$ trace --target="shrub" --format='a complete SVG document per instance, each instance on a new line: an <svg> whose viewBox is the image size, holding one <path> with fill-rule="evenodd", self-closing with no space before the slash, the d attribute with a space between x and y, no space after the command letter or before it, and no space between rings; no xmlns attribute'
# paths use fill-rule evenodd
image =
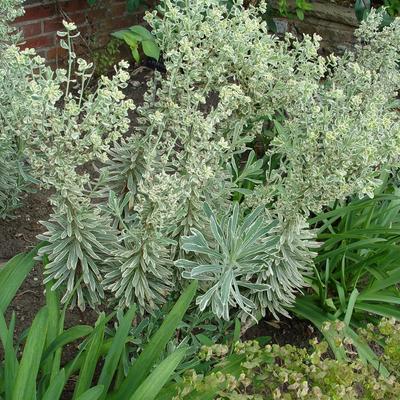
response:
<svg viewBox="0 0 400 400"><path fill-rule="evenodd" d="M32 174L44 185L55 187L54 213L42 238L50 243L39 252L49 255L48 279L66 287L65 301L76 290L79 306L83 308L86 300L93 306L109 291L122 306L138 303L142 312L154 310L164 302L167 295L183 287L189 271L180 276L173 263L178 260L193 261L197 266L212 265L218 252L220 278L211 271L203 273L201 290L209 294L214 290L213 310L218 316L229 317L228 308L239 309L245 317L263 314L267 311L282 313L294 300L313 264L315 241L306 221L308 215L350 195L371 195L378 185L381 170L398 166L399 142L399 118L395 100L400 81L399 70L400 22L397 18L390 26L380 29L381 15L373 11L357 32L359 42L354 53L346 53L342 58L318 56L319 38L305 36L301 42L288 35L282 41L268 34L267 25L258 15L266 9L264 4L246 9L237 4L229 10L217 0L192 1L190 7L170 0L146 16L165 59L166 75L155 73L139 112L139 124L124 139L120 137L128 128L126 114L133 105L120 94L128 78L122 64L112 81L102 77L97 93L83 96L90 68L84 61L78 61L78 75L81 86L76 95L71 92L70 74L75 57L71 51L68 72L52 72L43 66L43 61L11 46L3 51L8 60L0 69L9 73L7 82L13 81L15 63L25 65L19 78L24 98L8 95L0 108L12 111L12 125L23 139ZM259 206L263 208L255 227L267 220L276 225L274 235L279 238L274 249L255 256L254 264L219 257L223 250L216 221L238 220L237 227L245 223L245 217ZM242 186L238 176L246 173L241 166L251 142L263 137L265 148L261 179L248 178L255 186L252 191ZM89 161L103 163L98 181L76 171L77 167ZM192 246L189 254L187 244L200 233L216 253L202 255ZM235 285L235 274L238 269L244 280L248 279L246 301ZM269 230L259 228L256 247L269 240ZM75 26L66 23L66 48L71 46ZM205 200L216 217L204 213ZM231 234L233 243L244 239ZM240 206L230 206L239 197ZM65 94L61 89L62 83L67 86Z"/></svg>
<svg viewBox="0 0 400 400"><path fill-rule="evenodd" d="M2 123L0 133L0 218L8 217L12 215L12 211L19 206L19 201L20 195L24 188L24 181L21 177L21 172L24 166L21 157L21 153L19 148L6 129L13 129L9 126L2 127ZM17 17L22 14L22 9L16 5L20 5L21 1L11 0L2 2L0 6L0 55L3 51L10 43L17 41L18 37L8 24ZM9 111L3 106L0 109L0 121L4 118L4 114ZM4 70L0 67L0 79L2 82L7 78ZM0 94L0 104L2 104L2 94ZM4 84L2 83L2 90Z"/></svg>
<svg viewBox="0 0 400 400"><path fill-rule="evenodd" d="M16 38L9 34L15 33L14 31L8 24L14 20L14 19L23 14L23 11L21 7L22 3L22 0L3 0L0 6L0 46L4 46L5 41L9 42L11 38L12 39Z"/></svg>
<svg viewBox="0 0 400 400"><path fill-rule="evenodd" d="M399 133L398 114L392 108L398 82L397 57L392 51L399 45L398 39L388 40L398 29L398 22L380 34L378 27L379 16L375 15L360 28L359 36L368 37L367 44L359 45L356 54L347 54L341 60L334 57L324 59L317 56L318 39L307 38L299 44L291 40L279 41L267 34L265 25L256 18L254 10L231 9L227 18L223 9L211 2L194 3L189 10L182 10L167 1L160 20L155 12L147 16L163 52L168 75L161 81L151 115L149 107L144 108L143 124L157 132L148 150L150 155L155 142L159 144L160 153L154 153L155 161L150 180L144 180L143 189L147 196L138 196L139 201L156 201L153 221L160 222L160 232L170 231L182 253L183 237L197 228L206 238L209 233L200 204L206 199L217 215L224 215L224 199L229 201L232 190L232 178L226 168L232 155L243 151L243 143L262 133L262 120L273 119L278 111L286 114L281 124L277 123L266 154L268 158L263 184L256 186L253 193L247 195L241 206L243 219L248 207L265 204L267 217L278 220L282 227L280 247L272 276L268 274L268 261L261 268L258 282L266 285L256 297L262 297L257 308L262 312L292 301L291 295L302 283L296 272L310 267L313 255L309 250L310 233L302 216L353 193L370 193L374 185L379 185L377 165L396 165ZM155 173L164 154L170 158L164 162L176 173L166 176L162 166L158 178ZM202 104L213 96L219 100L209 113L202 112ZM377 97L364 95L366 87L376 86ZM378 43L385 54L368 56ZM181 195L174 190L164 190L166 186L188 188ZM348 106L352 100L362 100L358 107ZM363 67L370 80L361 78ZM393 60L384 65L378 61L387 58ZM389 137L382 143L379 132ZM177 204L177 209L172 213L171 204ZM388 101L377 100L383 94ZM233 266L224 263L227 272ZM205 279L213 280L211 271ZM394 85L390 75L396 75ZM204 285L205 290L216 287ZM186 108L179 105L186 100ZM202 256L198 263L205 264ZM161 109L163 103L170 108ZM139 211L146 208L138 204ZM280 282L276 276L284 276ZM320 84L322 76L326 82Z"/></svg>

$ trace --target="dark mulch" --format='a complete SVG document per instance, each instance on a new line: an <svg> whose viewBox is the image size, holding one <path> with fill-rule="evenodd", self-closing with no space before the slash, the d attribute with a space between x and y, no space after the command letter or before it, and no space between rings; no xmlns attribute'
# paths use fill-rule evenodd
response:
<svg viewBox="0 0 400 400"><path fill-rule="evenodd" d="M320 333L314 329L314 327L307 321L294 317L292 318L281 318L280 321L264 319L257 324L248 329L244 335L243 340L249 340L263 336L270 336L271 338L270 343L273 343L283 345L289 344L300 347L309 347L309 341L316 337L320 337Z"/></svg>
<svg viewBox="0 0 400 400"><path fill-rule="evenodd" d="M33 247L37 242L36 236L45 229L39 222L41 220L46 220L50 214L51 208L47 201L48 197L48 193L43 191L37 191L39 192L26 194L22 202L21 208L17 209L13 218L4 220L0 218L0 261L6 261L15 255L21 252L26 251Z"/></svg>

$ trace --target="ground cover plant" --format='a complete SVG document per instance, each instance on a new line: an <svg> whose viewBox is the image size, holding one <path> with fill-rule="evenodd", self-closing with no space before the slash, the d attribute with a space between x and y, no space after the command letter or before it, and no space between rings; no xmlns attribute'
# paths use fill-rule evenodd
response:
<svg viewBox="0 0 400 400"><path fill-rule="evenodd" d="M72 295L81 309L88 303L95 308L105 297L127 307L137 302L140 312L153 312L165 302L167 295L185 286L190 278L201 281L197 302L202 310L209 307L216 316L227 319L239 311L243 318L256 318L266 313L285 314L305 282L304 276L312 272L315 254L315 232L308 227L307 216L351 195L371 195L381 183L380 172L398 166L399 117L395 107L399 81L399 19L381 30L382 14L372 12L356 33L359 43L355 50L339 57L318 57L318 36L298 41L288 35L282 42L269 34L265 22L257 16L266 9L263 4L243 10L239 4L228 9L216 1L195 1L188 7L168 1L146 17L164 57L167 74L156 73L139 112L139 125L126 135L129 121L127 115L134 105L121 93L129 77L122 62L113 79L101 78L96 93L86 95L85 90L91 74L91 66L76 58L72 48L75 26L66 22L62 43L70 52L68 70L50 71L31 50L21 52L13 45L3 43L1 49L1 135L19 165L29 170L26 174L17 173L18 180L28 174L42 186L53 189L52 201L54 213L45 225L48 230L40 238L48 243L38 253L49 258L46 268L46 282L54 281L54 289L62 285L65 291L64 301ZM241 161L254 140L261 137L264 145L260 179L245 175L254 164L248 163L243 169ZM80 167L93 160L101 172L95 178Z"/></svg>
<svg viewBox="0 0 400 400"><path fill-rule="evenodd" d="M165 388L158 398L160 400L197 399L252 400L271 399L302 399L323 400L344 398L349 400L364 399L398 399L400 391L400 386L397 380L398 352L398 339L399 325L392 320L382 320L377 329L371 327L363 333L373 340L386 339L382 346L385 360L392 363L391 377L385 378L377 374L372 368L360 362L348 341L339 340L338 344L348 351L349 358L343 362L328 357L328 343L313 340L309 349L288 345L260 345L258 341L237 342L231 352L228 347L217 345L202 348L201 359L212 364L210 370L206 373L194 370L188 371L181 382Z"/></svg>

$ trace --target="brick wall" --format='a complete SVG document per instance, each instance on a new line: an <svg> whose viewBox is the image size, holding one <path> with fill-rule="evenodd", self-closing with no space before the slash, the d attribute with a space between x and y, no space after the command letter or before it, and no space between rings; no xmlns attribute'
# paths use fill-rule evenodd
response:
<svg viewBox="0 0 400 400"><path fill-rule="evenodd" d="M87 0L25 0L25 15L16 20L16 25L22 29L26 43L21 47L33 47L53 65L62 64L65 56L65 51L60 48L56 32L62 28L62 19L75 22L81 32L81 36L77 42L77 53L90 60L90 54L93 50L103 47L109 39L109 32L143 22L144 9L152 6L158 0L147 0L147 4L132 13L127 13L126 0L97 0L94 6L89 6ZM313 11L306 12L305 20L276 18L279 32L290 31L300 36L304 33L310 34L317 32L323 37L322 46L324 53L328 53L332 51L341 51L345 48L351 47L354 41L353 32L358 23L351 7L343 7L332 3L328 0L313 0ZM288 0L289 7L293 12L295 8L295 0ZM276 6L278 0L270 0L271 6Z"/></svg>
<svg viewBox="0 0 400 400"><path fill-rule="evenodd" d="M57 31L63 29L62 20L72 21L77 25L81 35L76 44L76 52L80 55L84 55L90 60L90 52L102 47L108 42L110 32L122 28L141 23L146 5L132 13L127 13L126 0L97 0L94 6L89 6L87 0L26 0L24 6L26 13L15 21L15 25L22 30L25 41L20 47L27 48L36 48L39 54L46 58L50 65L62 64L65 58L65 50L60 49Z"/></svg>

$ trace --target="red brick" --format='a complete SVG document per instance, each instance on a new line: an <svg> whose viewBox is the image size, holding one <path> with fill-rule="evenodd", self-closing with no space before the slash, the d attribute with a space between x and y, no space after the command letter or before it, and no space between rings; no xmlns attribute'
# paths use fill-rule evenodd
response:
<svg viewBox="0 0 400 400"><path fill-rule="evenodd" d="M142 18L142 6L132 14L127 14L126 0L108 0L105 5L103 0L97 0L96 6L90 7L86 0L25 0L26 14L18 19L15 24L24 32L26 42L22 47L33 47L45 55L49 63L62 64L65 57L65 51L59 47L59 42L55 32L63 29L62 20L65 19L75 23L82 34L82 39L76 39L75 43L77 54L87 54L87 46L101 46L108 41L110 32L136 24ZM153 4L155 0L145 0L145 1Z"/></svg>
<svg viewBox="0 0 400 400"><path fill-rule="evenodd" d="M36 54L43 58L46 58L46 51L42 50L43 51L37 51Z"/></svg>
<svg viewBox="0 0 400 400"><path fill-rule="evenodd" d="M91 35L93 35L93 30L87 25L82 25L84 26L80 26L79 29L80 37L83 37L88 34Z"/></svg>
<svg viewBox="0 0 400 400"><path fill-rule="evenodd" d="M53 16L56 12L56 9L55 4L49 4L47 5L27 7L25 9L25 14L22 16L16 19L15 23L17 24L24 21L32 21L39 20Z"/></svg>
<svg viewBox="0 0 400 400"><path fill-rule="evenodd" d="M87 10L87 14L88 18L92 19L95 21L99 21L106 20L107 18L108 10L104 8L94 8L96 9L91 9ZM111 16L108 17L112 18Z"/></svg>
<svg viewBox="0 0 400 400"><path fill-rule="evenodd" d="M74 23L78 26L80 26L86 23L87 21L86 13L83 11L84 12L79 12L71 14L68 14L68 20Z"/></svg>
<svg viewBox="0 0 400 400"><path fill-rule="evenodd" d="M51 32L64 31L65 29L62 22L64 17L58 16L55 18L51 18L53 19L43 21L43 25L44 27L43 31L46 32ZM86 17L84 13L75 13L71 15L69 15L68 21L75 23L78 27L81 26L86 23Z"/></svg>
<svg viewBox="0 0 400 400"><path fill-rule="evenodd" d="M23 33L25 38L28 38L39 35L42 33L42 26L41 22L37 22L35 23L29 24L22 26Z"/></svg>
<svg viewBox="0 0 400 400"><path fill-rule="evenodd" d="M54 61L50 61L45 63L47 64L45 65L49 66L52 70L56 70L58 67L57 63Z"/></svg>
<svg viewBox="0 0 400 400"><path fill-rule="evenodd" d="M46 47L51 47L54 43L54 35L47 35L45 36L41 36L34 38L33 38L26 40L26 43L22 44L21 47L24 48L34 48L38 49Z"/></svg>
<svg viewBox="0 0 400 400"><path fill-rule="evenodd" d="M58 31L63 30L62 17L60 16L58 17L47 20L44 20L43 23L43 32L54 32Z"/></svg>
<svg viewBox="0 0 400 400"><path fill-rule="evenodd" d="M65 59L67 55L67 51L64 49L60 47L55 47L50 49L49 49L46 54L46 59L47 61L60 60Z"/></svg>
<svg viewBox="0 0 400 400"><path fill-rule="evenodd" d="M130 16L125 16L127 17L115 18L112 21L112 25L114 30L117 29L129 27L135 24L135 19Z"/></svg>
<svg viewBox="0 0 400 400"><path fill-rule="evenodd" d="M63 2L59 3L61 10L62 10L67 13L79 11L90 8L89 7L87 0L68 0Z"/></svg>
<svg viewBox="0 0 400 400"><path fill-rule="evenodd" d="M112 13L114 17L118 17L124 15L127 9L127 6L125 2L121 3L117 3L112 6Z"/></svg>

